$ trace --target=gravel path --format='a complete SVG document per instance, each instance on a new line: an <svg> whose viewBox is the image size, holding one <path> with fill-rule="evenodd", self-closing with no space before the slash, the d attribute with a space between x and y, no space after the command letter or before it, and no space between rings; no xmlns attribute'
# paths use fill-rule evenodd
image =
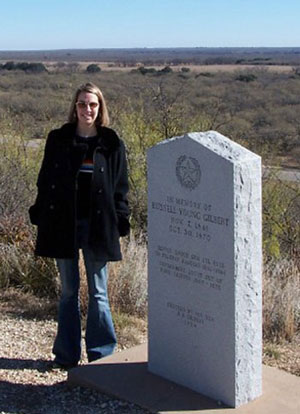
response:
<svg viewBox="0 0 300 414"><path fill-rule="evenodd" d="M0 414L87 414L94 413L109 414L118 413L145 414L150 413L135 405L110 397L95 391L78 387L69 389L66 384L67 373L60 370L47 371L47 364L52 358L51 350L56 330L56 324L54 320L39 320L29 318L25 315L14 314L3 308L3 301L0 310ZM86 362L85 356L82 362Z"/></svg>

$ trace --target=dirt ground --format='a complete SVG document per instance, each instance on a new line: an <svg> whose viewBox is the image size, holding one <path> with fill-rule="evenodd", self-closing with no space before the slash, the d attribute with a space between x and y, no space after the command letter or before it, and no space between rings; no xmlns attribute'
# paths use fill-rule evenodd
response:
<svg viewBox="0 0 300 414"><path fill-rule="evenodd" d="M140 414L149 414L149 412L135 405L95 391L78 387L71 389L66 384L67 373L60 370L48 370L48 364L52 357L51 350L56 331L55 315L56 311L56 301L37 298L31 295L23 293L18 290L10 289L0 291L0 414L57 414L62 412L66 414L91 414L97 412L104 414L123 413ZM279 368L300 377L300 336L296 336L292 342L273 343L265 341L263 352L263 360L265 364ZM119 341L118 351L147 341L147 325L145 321L135 318L116 317L116 325ZM81 363L87 363L86 355L83 355Z"/></svg>

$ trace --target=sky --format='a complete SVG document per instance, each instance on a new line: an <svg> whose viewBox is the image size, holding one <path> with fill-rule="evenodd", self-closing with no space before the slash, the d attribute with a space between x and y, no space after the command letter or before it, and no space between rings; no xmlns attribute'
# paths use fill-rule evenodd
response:
<svg viewBox="0 0 300 414"><path fill-rule="evenodd" d="M88 0L0 0L0 50L46 50L57 49L161 47L300 47L300 0Z"/></svg>

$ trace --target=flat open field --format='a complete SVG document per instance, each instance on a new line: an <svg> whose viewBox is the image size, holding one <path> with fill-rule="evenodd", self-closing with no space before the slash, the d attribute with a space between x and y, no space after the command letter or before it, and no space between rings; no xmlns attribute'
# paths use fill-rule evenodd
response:
<svg viewBox="0 0 300 414"><path fill-rule="evenodd" d="M159 64L149 65L141 63L130 64L126 64L103 61L104 62L94 61L80 61L76 62L58 61L41 61L50 72L52 72L63 69L76 64L79 71L85 71L90 64L96 64L104 71L110 71L129 72L134 69L137 69L142 66L146 68L153 68L157 70L160 70L166 66L170 66L174 72L180 72L182 68L186 68L195 73L205 73L209 72L211 73L224 72L230 73L238 71L267 71L273 73L291 73L295 70L295 66L291 65L268 64L259 65L261 64L189 64L191 63L183 64ZM0 64L5 64L7 60L0 59ZM22 59L14 59L15 63L22 61Z"/></svg>
<svg viewBox="0 0 300 414"><path fill-rule="evenodd" d="M199 73L212 72L210 73L223 72L248 71L267 71L275 73L292 73L295 67L288 65L255 65L225 64L200 65L194 64L184 64L182 65L170 65L173 71L178 72L183 68L189 68L191 72ZM106 62L99 62L91 61L89 62L78 62L79 66L79 70L84 70L91 64L96 64L104 71L114 71L129 72L134 69L136 69L144 65L138 63L134 65L130 66L124 66L120 64L116 63ZM49 71L57 70L57 62L43 62ZM146 68L153 68L157 70L161 70L166 65L145 65Z"/></svg>

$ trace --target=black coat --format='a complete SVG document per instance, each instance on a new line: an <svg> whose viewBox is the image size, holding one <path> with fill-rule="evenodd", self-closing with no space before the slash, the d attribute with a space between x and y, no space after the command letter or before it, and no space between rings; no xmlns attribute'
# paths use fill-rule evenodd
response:
<svg viewBox="0 0 300 414"><path fill-rule="evenodd" d="M76 206L77 175L87 150L87 145L77 143L75 139L76 129L76 124L65 124L59 129L51 131L46 142L44 157L37 182L38 192L35 204L29 210L31 222L38 226L35 254L41 256L60 258L71 258L75 256ZM121 259L119 237L128 234L129 230L128 214L129 215L127 198L128 186L127 169L124 144L112 129L101 126L98 130L98 140L94 155L94 171L91 186L91 202L89 244L100 261L113 261Z"/></svg>

